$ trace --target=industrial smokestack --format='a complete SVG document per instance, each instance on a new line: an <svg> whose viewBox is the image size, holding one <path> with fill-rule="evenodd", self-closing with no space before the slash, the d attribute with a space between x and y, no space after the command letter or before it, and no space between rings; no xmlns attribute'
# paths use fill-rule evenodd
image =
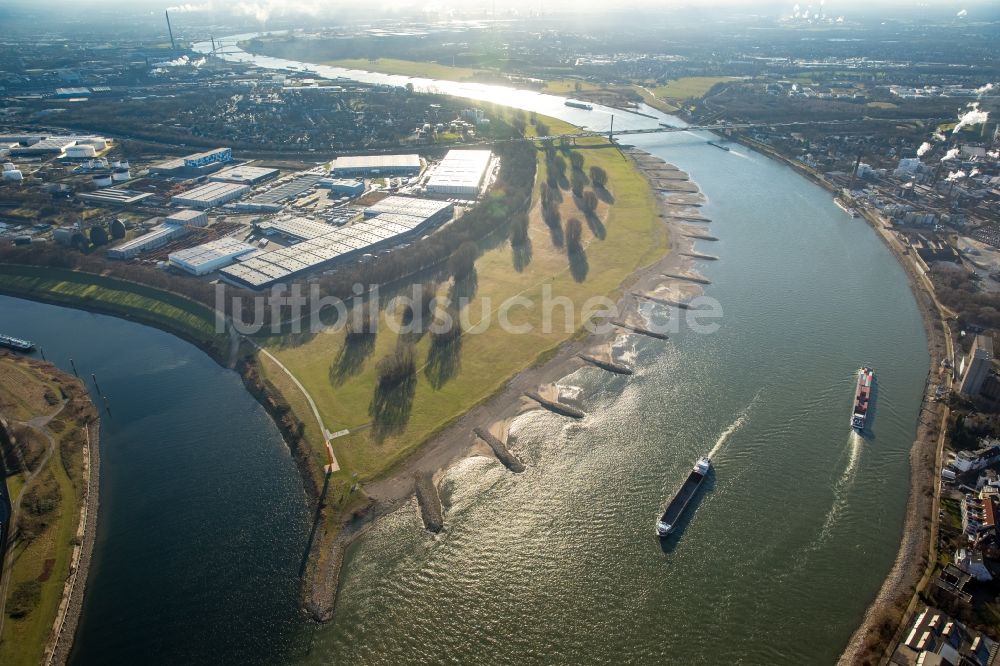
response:
<svg viewBox="0 0 1000 666"><path fill-rule="evenodd" d="M171 43L171 50L176 52L176 47L173 35L169 17L169 10L165 10L165 15L169 34Z"/></svg>
<svg viewBox="0 0 1000 666"><path fill-rule="evenodd" d="M862 157L862 154L858 154L848 185L848 191L852 192L855 181Z"/></svg>

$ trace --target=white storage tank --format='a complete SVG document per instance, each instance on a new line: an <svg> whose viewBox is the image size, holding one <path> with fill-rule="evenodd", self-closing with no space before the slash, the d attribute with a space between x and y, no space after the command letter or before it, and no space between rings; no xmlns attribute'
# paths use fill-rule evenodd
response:
<svg viewBox="0 0 1000 666"><path fill-rule="evenodd" d="M114 169L118 169L121 168L121 162L117 160L116 160L111 163L111 167Z"/></svg>
<svg viewBox="0 0 1000 666"><path fill-rule="evenodd" d="M114 182L121 182L129 180L131 177L129 169L124 169L120 168L115 170L112 174L112 178Z"/></svg>
<svg viewBox="0 0 1000 666"><path fill-rule="evenodd" d="M96 156L96 151L94 147L89 145L78 145L67 148L65 152L65 155L70 158L92 158Z"/></svg>
<svg viewBox="0 0 1000 666"><path fill-rule="evenodd" d="M94 184L98 187L107 187L112 185L112 177L107 174L100 174L93 177Z"/></svg>
<svg viewBox="0 0 1000 666"><path fill-rule="evenodd" d="M19 181L23 180L23 176L21 171L16 169L2 171L4 172L2 174L4 180L11 181Z"/></svg>
<svg viewBox="0 0 1000 666"><path fill-rule="evenodd" d="M12 171L16 169L15 165L14 164L10 162L5 162L2 169L4 171Z"/></svg>
<svg viewBox="0 0 1000 666"><path fill-rule="evenodd" d="M82 140L78 143L89 145L95 148L95 150L100 151L104 150L108 147L106 139L101 137L89 137Z"/></svg>

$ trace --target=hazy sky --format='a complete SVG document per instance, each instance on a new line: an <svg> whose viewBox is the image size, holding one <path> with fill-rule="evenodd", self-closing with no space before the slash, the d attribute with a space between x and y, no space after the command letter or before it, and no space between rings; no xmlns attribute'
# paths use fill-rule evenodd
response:
<svg viewBox="0 0 1000 666"><path fill-rule="evenodd" d="M188 2L153 0L3 0L5 4L35 7L107 7L111 5L143 6L152 10L173 7L183 10L249 10L258 9L282 12L314 12L359 7L357 0L192 0ZM621 7L623 2L610 0L496 0L425 0L382 0L365 4L372 11L389 8L442 9L467 9L477 7L489 10L495 5L498 13L508 9L552 10L569 8L579 10L606 10ZM859 8L871 9L881 6L888 8L940 9L944 11L993 5L989 0L873 0L800 0L799 5L803 8L810 6L817 11L823 4L828 13ZM727 7L771 12L784 9L788 11L797 3L792 0L653 0L635 1L645 8L661 7L666 8L696 7L700 8Z"/></svg>

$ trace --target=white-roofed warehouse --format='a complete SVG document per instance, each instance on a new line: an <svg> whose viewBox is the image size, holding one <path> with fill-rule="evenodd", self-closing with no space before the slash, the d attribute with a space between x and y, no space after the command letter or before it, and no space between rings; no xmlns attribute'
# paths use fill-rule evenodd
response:
<svg viewBox="0 0 1000 666"><path fill-rule="evenodd" d="M231 237L223 237L200 245L175 252L168 255L169 264L198 276L204 275L229 265L238 257L256 251L257 247Z"/></svg>
<svg viewBox="0 0 1000 666"><path fill-rule="evenodd" d="M434 169L427 183L427 189L428 193L461 195L468 197L474 197L478 196L492 157L491 150L450 150L445 157Z"/></svg>
<svg viewBox="0 0 1000 666"><path fill-rule="evenodd" d="M421 170L421 162L419 156L415 154L399 155L342 156L333 161L331 169L331 174L336 177L379 176L414 176L419 174Z"/></svg>
<svg viewBox="0 0 1000 666"><path fill-rule="evenodd" d="M172 204L203 209L222 205L238 198L250 190L249 186L240 184L228 183L216 183L212 182L177 195L173 197Z"/></svg>

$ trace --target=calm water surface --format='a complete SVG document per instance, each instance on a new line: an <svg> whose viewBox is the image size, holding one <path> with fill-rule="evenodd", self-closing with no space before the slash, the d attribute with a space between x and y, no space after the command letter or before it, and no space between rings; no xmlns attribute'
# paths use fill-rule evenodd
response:
<svg viewBox="0 0 1000 666"><path fill-rule="evenodd" d="M166 333L120 319L0 296L0 327L37 342L48 359L71 373L71 357L98 405L103 403L90 376L94 373L112 411L101 413L101 498L97 542L72 664L160 664L275 663L291 659L305 627L299 609L299 571L310 521L300 478L281 435L262 408L243 388L237 373L223 369L197 348Z"/></svg>

